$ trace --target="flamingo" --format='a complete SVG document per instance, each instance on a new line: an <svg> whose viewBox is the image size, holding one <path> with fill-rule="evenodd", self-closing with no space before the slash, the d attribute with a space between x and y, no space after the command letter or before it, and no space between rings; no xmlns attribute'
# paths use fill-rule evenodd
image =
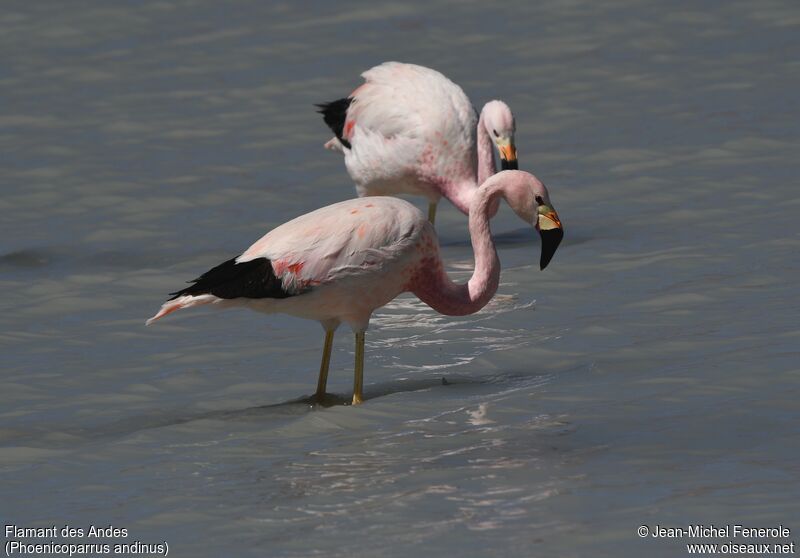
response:
<svg viewBox="0 0 800 558"><path fill-rule="evenodd" d="M536 228L542 238L540 268L545 269L563 237L562 225L550 201L547 188L530 173L509 170L501 172L488 179L474 194L469 219L469 229L475 257L474 273L466 284L453 284L444 270L434 227L418 209L406 201L393 197L356 198L324 207L303 215L273 229L238 256L215 267L172 296L146 324L150 323L180 309L209 304L220 307L242 306L266 313L282 313L318 321L326 331L315 399L320 402L324 399L334 332L342 322L347 323L355 333L355 360L352 405L363 402L364 339L372 312L388 303L401 293L409 291L439 313L456 316L475 313L486 305L498 288L500 265L489 227L490 214L500 198L504 198L519 217Z"/></svg>
<svg viewBox="0 0 800 558"><path fill-rule="evenodd" d="M510 108L503 101L493 100L484 105L479 117L463 90L438 71L418 65L393 62L385 62L362 73L365 82L345 98L317 105L326 123L335 135L324 147L343 152L347 170L354 181L359 196L392 195L403 193L425 196L429 201L428 218L434 223L438 201L443 195L462 212L468 214L472 198L480 185L495 172L493 142L500 155L502 169L518 169L518 160L514 140L515 122Z"/></svg>

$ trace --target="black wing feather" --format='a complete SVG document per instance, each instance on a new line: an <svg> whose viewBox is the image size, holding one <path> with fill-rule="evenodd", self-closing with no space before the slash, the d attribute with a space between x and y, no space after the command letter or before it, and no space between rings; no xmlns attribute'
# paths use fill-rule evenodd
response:
<svg viewBox="0 0 800 558"><path fill-rule="evenodd" d="M344 139L343 134L348 109L353 99L348 97L340 99L327 103L317 104L318 112L321 113L326 124L336 136L342 144L349 149L351 145L348 140Z"/></svg>
<svg viewBox="0 0 800 558"><path fill-rule="evenodd" d="M238 264L235 257L213 268L191 282L191 286L170 294L174 296L168 300L173 300L181 296L209 294L225 299L244 298L286 298L293 295L282 288L281 280L275 274L269 259L265 258L259 258Z"/></svg>

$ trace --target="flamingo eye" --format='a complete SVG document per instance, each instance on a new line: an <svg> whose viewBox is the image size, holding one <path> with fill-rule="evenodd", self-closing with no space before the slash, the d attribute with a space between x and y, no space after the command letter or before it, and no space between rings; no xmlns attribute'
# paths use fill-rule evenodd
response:
<svg viewBox="0 0 800 558"><path fill-rule="evenodd" d="M537 195L536 197L535 195L535 201L538 203L536 204L543 205L544 203L543 199L542 197Z"/></svg>
<svg viewBox="0 0 800 558"><path fill-rule="evenodd" d="M497 129L493 129L493 133L495 137L499 137L499 135L497 131L495 130Z"/></svg>

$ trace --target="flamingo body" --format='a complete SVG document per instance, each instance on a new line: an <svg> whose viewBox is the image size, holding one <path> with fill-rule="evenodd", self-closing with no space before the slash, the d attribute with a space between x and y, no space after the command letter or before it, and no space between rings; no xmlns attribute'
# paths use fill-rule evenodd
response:
<svg viewBox="0 0 800 558"><path fill-rule="evenodd" d="M517 163L513 145L514 121L508 106L498 100L488 103L482 112L480 120L468 98L461 88L436 70L412 64L387 62L363 72L364 83L347 97L320 106L325 120L336 135L325 146L343 152L346 167L355 184L359 196L410 194L424 196L434 206L444 195L466 215L475 189L496 170L489 129L497 136L498 147L504 146L502 153L513 153L513 165Z"/></svg>
<svg viewBox="0 0 800 558"><path fill-rule="evenodd" d="M221 264L231 271L225 275L216 272L217 284L208 281L214 269L196 281L194 285L178 292L152 320L157 319L175 309L204 304L227 306L245 306L261 312L287 314L323 322L348 323L356 330L365 329L373 310L384 305L408 288L410 279L423 258L438 257L438 243L434 242L435 232L419 210L407 202L392 197L347 200L305 214L279 226L262 237L235 259ZM262 282L276 284L259 291L247 287ZM239 277L235 282L228 279L233 275ZM233 273L236 268L241 268L241 274Z"/></svg>
<svg viewBox="0 0 800 558"><path fill-rule="evenodd" d="M551 205L546 188L532 175L518 171L504 171L487 180L475 194L469 217L469 228L475 255L475 270L466 285L453 284L444 270L434 227L411 203L393 197L367 197L340 202L305 214L270 231L240 255L217 266L193 281L191 285L175 293L147 323L180 309L199 305L242 306L266 313L283 313L319 321L327 332L316 397L324 396L333 333L341 322L349 323L356 335L356 360L353 404L362 402L364 333L374 310L386 304L402 292L410 291L438 312L449 315L471 314L486 306L499 285L500 265L489 227L489 220L502 196L521 219L536 228L542 237L542 269L548 264L563 235L559 219Z"/></svg>

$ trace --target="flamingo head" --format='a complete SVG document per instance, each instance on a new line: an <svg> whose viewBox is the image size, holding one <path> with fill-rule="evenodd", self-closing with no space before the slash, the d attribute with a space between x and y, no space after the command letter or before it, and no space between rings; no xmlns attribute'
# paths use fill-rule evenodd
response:
<svg viewBox="0 0 800 558"><path fill-rule="evenodd" d="M482 110L483 122L486 130L494 142L500 155L501 161L501 166L503 170L514 170L518 169L517 155L514 141L515 127L515 121L512 113L507 104L502 101L494 100L487 103Z"/></svg>
<svg viewBox="0 0 800 558"><path fill-rule="evenodd" d="M542 241L540 260L540 269L544 269L548 265L555 253L563 237L563 228L557 213L550 200L549 193L544 184L531 174L523 171L502 171L496 175L498 180L502 181L505 198L510 206L519 217L533 226L538 232Z"/></svg>

